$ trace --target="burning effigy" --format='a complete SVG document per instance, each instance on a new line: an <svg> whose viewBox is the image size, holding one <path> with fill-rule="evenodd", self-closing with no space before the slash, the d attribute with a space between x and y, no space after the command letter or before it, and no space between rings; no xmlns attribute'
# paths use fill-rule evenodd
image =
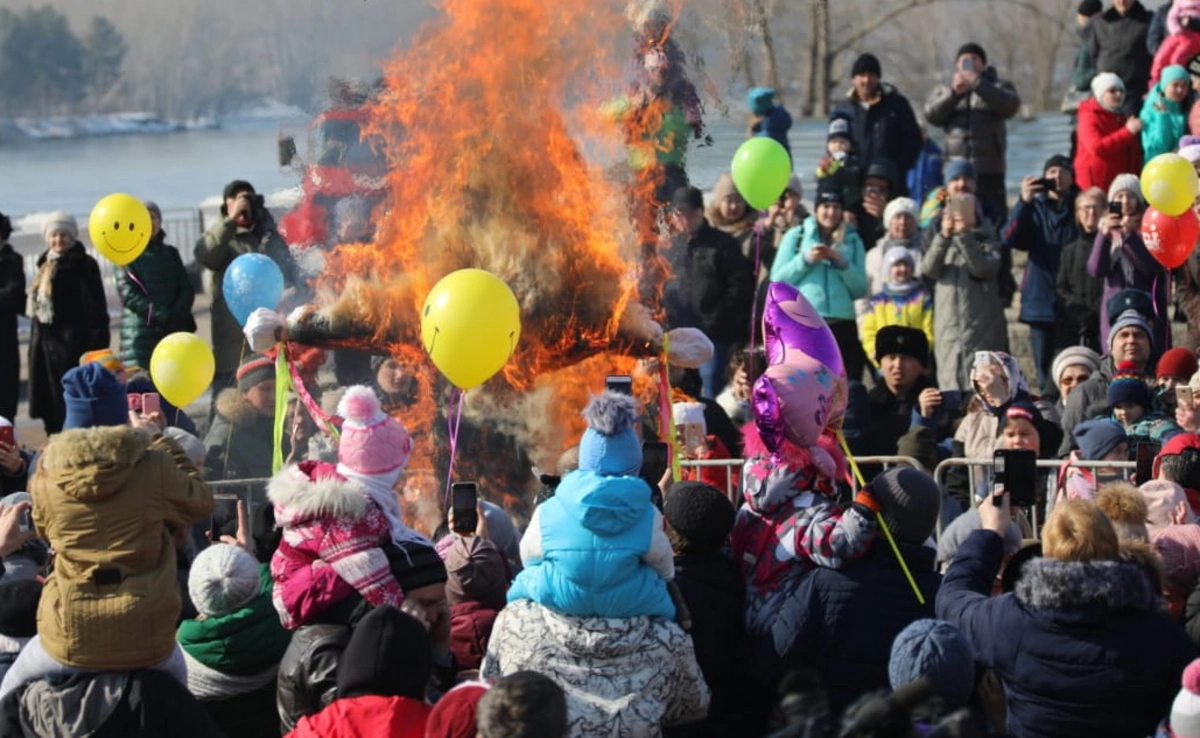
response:
<svg viewBox="0 0 1200 738"><path fill-rule="evenodd" d="M654 319L658 306L643 298L645 281L662 283L666 270L645 270L645 238L635 223L635 211L658 183L627 174L616 176L633 140L653 149L662 117L621 115L620 110L653 108L627 88L649 53L656 69L683 56L668 43L671 9L658 4L625 8L615 2L547 3L542 0L442 0L442 16L422 29L411 44L385 65L382 89L369 106L363 135L382 143L388 159L387 196L373 211L374 233L370 242L337 244L327 255L314 287L315 300L288 316L288 332L292 341L325 347L363 348L394 356L419 376L418 398L402 419L417 431L415 459L438 460L437 432L428 432L444 409L448 387L424 354L420 339L421 307L434 284L457 269L478 268L500 277L516 295L521 311L521 340L500 375L467 396L465 416L509 438L530 461L546 465L579 437L587 393L601 390L605 374L630 372L638 358L660 354L662 329ZM464 437L457 456L464 464L511 463L511 458L485 461ZM630 127L647 126L644 137Z"/></svg>

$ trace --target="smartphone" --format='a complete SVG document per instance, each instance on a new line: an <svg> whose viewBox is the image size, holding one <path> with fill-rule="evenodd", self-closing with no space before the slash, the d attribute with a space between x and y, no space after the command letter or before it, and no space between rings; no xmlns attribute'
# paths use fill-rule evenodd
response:
<svg viewBox="0 0 1200 738"><path fill-rule="evenodd" d="M451 506L453 513L453 532L463 534L473 534L478 526L478 517L477 508L478 502L477 483L473 482L453 483L451 490Z"/></svg>
<svg viewBox="0 0 1200 738"><path fill-rule="evenodd" d="M1108 213L1112 215L1118 215L1118 216L1123 214L1123 206L1121 202L1113 201L1108 203Z"/></svg>
<svg viewBox="0 0 1200 738"><path fill-rule="evenodd" d="M703 424L695 422L687 422L679 424L679 430L682 437L685 451L689 455L699 448L705 445L706 441Z"/></svg>
<svg viewBox="0 0 1200 738"><path fill-rule="evenodd" d="M1175 388L1176 405L1184 407L1190 407L1194 406L1194 390L1188 385L1180 385Z"/></svg>
<svg viewBox="0 0 1200 738"><path fill-rule="evenodd" d="M4 426L0 428L0 443L12 447L16 447L15 430L12 426Z"/></svg>
<svg viewBox="0 0 1200 738"><path fill-rule="evenodd" d="M149 415L161 412L161 402L159 393L146 393L141 396L142 409L141 411L143 415Z"/></svg>
<svg viewBox="0 0 1200 738"><path fill-rule="evenodd" d="M670 463L670 449L668 443L658 442L644 442L642 448L643 460L640 477L650 485L652 489L657 488Z"/></svg>
<svg viewBox="0 0 1200 738"><path fill-rule="evenodd" d="M32 508L27 508L19 515L19 530L22 532L29 532L34 530L32 518Z"/></svg>
<svg viewBox="0 0 1200 738"><path fill-rule="evenodd" d="M1032 507L1036 501L1036 468L1037 456L1035 452L1027 450L1000 449L995 451L993 459L993 501L998 507L1001 503L1001 495L996 494L1002 486L1004 492L1010 494L1010 502L1013 507Z"/></svg>
<svg viewBox="0 0 1200 738"><path fill-rule="evenodd" d="M966 72L975 72L977 71L974 59L969 57L962 59L960 63L960 70Z"/></svg>
<svg viewBox="0 0 1200 738"><path fill-rule="evenodd" d="M1048 192L1056 191L1056 180L1044 177L1034 181L1034 185L1039 187Z"/></svg>
<svg viewBox="0 0 1200 738"><path fill-rule="evenodd" d="M629 375L609 375L606 379L605 390L632 396L633 392L633 378Z"/></svg>
<svg viewBox="0 0 1200 738"><path fill-rule="evenodd" d="M962 414L963 407L961 391L953 390L939 392L942 399L941 410L952 418L956 418Z"/></svg>
<svg viewBox="0 0 1200 738"><path fill-rule="evenodd" d="M1154 461L1162 447L1157 444L1147 443L1139 443L1135 445L1134 455L1134 459L1136 463L1135 474L1135 481L1139 485L1151 480L1153 477L1153 469Z"/></svg>

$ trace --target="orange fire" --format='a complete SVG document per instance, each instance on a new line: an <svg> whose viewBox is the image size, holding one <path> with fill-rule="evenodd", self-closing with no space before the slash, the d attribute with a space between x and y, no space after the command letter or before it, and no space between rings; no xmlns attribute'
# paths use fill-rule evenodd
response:
<svg viewBox="0 0 1200 738"><path fill-rule="evenodd" d="M476 267L495 273L511 286L522 307L522 335L518 349L501 375L467 398L466 414L500 425L524 423L524 431L515 433L535 462L549 469L560 452L576 442L583 425L578 412L609 373L629 373L634 364L619 336L643 329L647 315L636 310L638 266L647 235L638 233L629 201L647 197L656 182L613 176L611 166L625 158L627 140L659 125L653 114L621 119L623 89L628 83L632 59L630 19L613 0L550 3L545 0L441 0L442 16L422 29L413 43L384 66L386 90L372 107L365 135L383 143L389 162L389 202L380 208L374 243L340 245L329 255L318 291L328 316L372 329L371 343L386 347L421 376L421 401L403 419L417 431L419 448L413 458L434 459L432 426L445 399L436 371L419 345L419 312L430 289L441 277L459 268ZM458 462L486 464L460 445Z"/></svg>

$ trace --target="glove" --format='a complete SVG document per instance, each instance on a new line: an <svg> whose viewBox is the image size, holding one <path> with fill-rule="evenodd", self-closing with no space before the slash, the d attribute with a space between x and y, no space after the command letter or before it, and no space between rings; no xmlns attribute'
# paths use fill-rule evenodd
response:
<svg viewBox="0 0 1200 738"><path fill-rule="evenodd" d="M283 339L284 322L281 315L265 308L258 308L252 312L248 318L243 330L246 339L252 350L259 353L265 351Z"/></svg>

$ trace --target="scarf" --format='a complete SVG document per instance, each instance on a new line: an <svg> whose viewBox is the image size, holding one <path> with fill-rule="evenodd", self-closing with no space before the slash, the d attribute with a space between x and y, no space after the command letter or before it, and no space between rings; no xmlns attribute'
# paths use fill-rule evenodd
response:
<svg viewBox="0 0 1200 738"><path fill-rule="evenodd" d="M34 280L33 288L29 294L26 311L29 316L45 326L54 323L53 290L53 280L62 254L50 249Z"/></svg>
<svg viewBox="0 0 1200 738"><path fill-rule="evenodd" d="M884 286L887 293L897 296L907 296L917 289L920 285L920 281L914 278L907 282L902 284L898 284L891 281L885 282Z"/></svg>
<svg viewBox="0 0 1200 738"><path fill-rule="evenodd" d="M373 502L377 504L388 520L392 541L398 545L408 542L413 542L433 548L433 543L424 536L410 528L403 522L399 499L393 488L402 470L398 469L391 474L379 475L367 475L353 471L339 463L337 469L338 473L361 486Z"/></svg>

